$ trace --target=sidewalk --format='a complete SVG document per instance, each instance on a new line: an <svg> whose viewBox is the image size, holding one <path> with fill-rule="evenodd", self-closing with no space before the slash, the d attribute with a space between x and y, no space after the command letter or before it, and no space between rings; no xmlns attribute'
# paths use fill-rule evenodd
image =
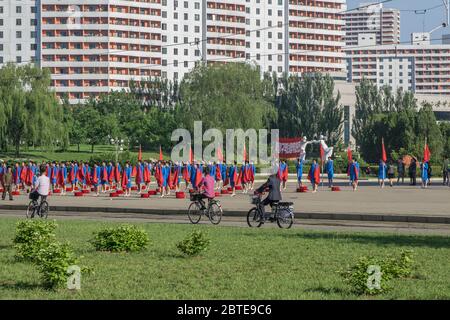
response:
<svg viewBox="0 0 450 320"><path fill-rule="evenodd" d="M295 214L297 219L319 219L342 220L377 221L433 223L439 223L450 224L450 188L437 185L425 190L419 187L401 186L381 189L368 182L363 182L357 192L353 192L346 182L340 182L342 192L332 192L326 187L320 187L318 193L295 193L296 183L289 183L287 191L283 193L283 201L294 202ZM130 198L110 198L108 194L102 194L96 198L92 193L76 199L71 193L65 196L55 195L49 197L50 211L83 212L138 213L163 215L168 214L186 214L190 199L176 199L173 194L165 199L155 195L148 199L141 199L135 192ZM244 195L239 190L237 196L233 198L228 195L218 196L226 216L240 216L244 217L252 206L249 200L249 195ZM15 197L15 201L0 201L0 210L20 210L25 211L30 199L25 195Z"/></svg>

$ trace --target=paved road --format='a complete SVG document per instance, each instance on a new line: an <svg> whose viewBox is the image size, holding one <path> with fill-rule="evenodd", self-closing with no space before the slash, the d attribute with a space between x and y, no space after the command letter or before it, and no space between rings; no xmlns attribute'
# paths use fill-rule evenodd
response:
<svg viewBox="0 0 450 320"><path fill-rule="evenodd" d="M355 221L319 220L296 219L293 228L307 230L362 232L378 232L400 234L439 235L450 236L450 225L434 224L383 222ZM155 215L128 213L116 213L94 212L83 213L75 212L51 212L50 218L65 220L77 219L82 220L107 221L134 222L163 223L190 224L187 216L177 215ZM223 217L220 226L248 227L243 217ZM16 210L11 211L0 211L0 217L24 217L24 213ZM267 223L261 228L278 228L276 224ZM203 218L200 224L212 225L208 221Z"/></svg>
<svg viewBox="0 0 450 320"><path fill-rule="evenodd" d="M353 192L346 181L342 180L337 183L341 186L342 192L332 192L326 187L320 188L318 193L295 193L296 185L292 182L288 184L288 189L283 194L283 201L294 201L295 213L381 215L394 216L399 215L441 217L450 220L450 188L439 185L434 185L428 189L422 189L418 187L402 186L388 187L381 189L372 182L362 182L357 192ZM126 212L134 209L134 213L147 209L162 213L173 213L177 211L184 212L190 203L188 199L175 199L174 194L164 199L154 195L149 199L142 199L136 194L128 198L110 198L107 193L95 198L92 194L76 199L72 194L64 196L54 195L49 198L50 205L57 207L75 207L87 210L107 211L96 208L108 208ZM244 213L250 209L249 196L240 193L232 199L228 194L219 198L225 211ZM22 208L27 205L29 201L27 195L17 196L15 201L0 201L0 207L7 205L19 206L18 209ZM13 209L5 207L2 209Z"/></svg>

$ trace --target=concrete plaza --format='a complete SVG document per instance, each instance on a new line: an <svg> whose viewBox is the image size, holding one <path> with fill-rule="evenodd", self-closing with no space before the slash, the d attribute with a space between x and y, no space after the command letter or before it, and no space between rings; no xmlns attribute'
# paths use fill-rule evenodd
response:
<svg viewBox="0 0 450 320"><path fill-rule="evenodd" d="M326 187L320 187L318 193L297 193L295 181L289 182L287 188L283 193L283 201L294 202L295 213L298 218L342 220L377 221L436 223L450 224L450 188L436 183L427 189L423 189L417 186L402 185L380 189L373 181L361 181L360 186L354 193L346 180L340 180L336 182L341 188L341 192L333 192ZM97 197L92 193L79 197L74 197L71 192L64 196L54 195L49 197L51 211L83 212L140 213L164 215L185 214L190 203L188 193L186 199L176 199L173 192L170 196L162 198L158 195L142 200L135 190L130 197L110 198L108 192ZM218 197L222 205L225 216L244 216L251 207L249 195L238 191L236 196L225 195ZM23 193L13 201L7 201L0 202L0 210L25 210L29 200L27 195ZM152 189L156 188L153 183Z"/></svg>

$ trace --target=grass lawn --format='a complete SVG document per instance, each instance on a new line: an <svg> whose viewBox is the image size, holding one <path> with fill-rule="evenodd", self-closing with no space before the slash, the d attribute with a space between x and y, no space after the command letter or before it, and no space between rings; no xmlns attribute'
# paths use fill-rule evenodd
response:
<svg viewBox="0 0 450 320"><path fill-rule="evenodd" d="M145 252L129 254L114 254L96 251L88 242L94 232L103 227L119 224L114 222L97 222L77 220L58 220L57 236L59 240L70 241L79 256L83 256L82 264L92 267L96 273L81 276L81 292L71 292L67 290L49 291L42 287L38 272L32 264L15 261L12 240L15 230L16 218L0 218L0 297L4 299L379 299L450 299L450 237L352 233L338 233L264 228L257 230L247 228L199 226L168 224L136 223L150 234L152 244ZM395 280L393 290L377 297L355 296L336 272L363 255L384 255L390 253L400 253L400 249L413 249L415 253L415 268L412 279ZM182 257L174 245L195 228L206 230L212 240L210 248L202 256L191 258Z"/></svg>
<svg viewBox="0 0 450 320"><path fill-rule="evenodd" d="M79 153L77 145L73 145L66 151L62 152L54 151L55 152L47 151L35 150L31 148L28 150L21 150L20 158L16 158L13 151L5 153L0 151L0 159L7 161L8 160L32 160L40 162L43 161L69 161L73 160L84 161L88 161L93 156L106 153L115 153L115 147L111 145L99 145L94 147L94 153L91 153L91 145L80 145L80 149ZM143 159L159 159L159 152L147 152L143 151ZM129 152L137 158L138 152L136 151L131 151ZM166 158L169 154L165 154Z"/></svg>

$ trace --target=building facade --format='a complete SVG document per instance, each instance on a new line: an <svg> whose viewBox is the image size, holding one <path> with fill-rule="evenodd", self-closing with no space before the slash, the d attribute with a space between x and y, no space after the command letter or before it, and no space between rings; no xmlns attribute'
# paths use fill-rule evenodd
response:
<svg viewBox="0 0 450 320"><path fill-rule="evenodd" d="M51 71L52 86L59 97L66 97L71 101L83 101L99 94L128 87L131 80L138 81L143 78L161 75L161 15L160 0L151 0L131 1L109 0L78 1L68 0L41 0L41 39L40 64L42 68L47 68Z"/></svg>
<svg viewBox="0 0 450 320"><path fill-rule="evenodd" d="M3 45L6 54L0 54L4 61L35 61L43 68L48 68L52 76L52 86L60 97L66 96L72 102L84 101L90 97L114 90L127 89L131 82L150 77L160 77L179 82L197 63L251 62L260 67L261 72L292 73L300 74L314 72L330 73L333 77L345 79L344 30L345 25L341 13L346 10L346 0L126 0L35 0L20 9L15 5L4 6L3 24L10 27L3 28L4 36L10 32ZM17 41L22 43L17 48L36 49L25 53L19 59L17 52L8 49L15 44L10 35L17 31L10 25L22 18L22 25L32 23ZM9 0L8 4L26 2L17 0ZM11 12L17 10L21 18L16 18ZM31 42L25 43L25 33ZM31 14L25 20L24 12Z"/></svg>
<svg viewBox="0 0 450 320"><path fill-rule="evenodd" d="M360 47L356 49L346 49L349 81L359 83L363 78L374 81L379 88L386 85L395 89L400 88L411 91L417 94L428 95L450 95L450 45L390 45L392 46L366 47Z"/></svg>
<svg viewBox="0 0 450 320"><path fill-rule="evenodd" d="M362 8L346 12L344 15L345 24L344 28L345 34L345 42L347 47L356 46L362 42L368 44L381 45L400 44L400 11L396 9L384 8L382 4L376 4L372 5L363 3L359 6Z"/></svg>
<svg viewBox="0 0 450 320"><path fill-rule="evenodd" d="M4 0L0 2L0 64L11 62L20 64L24 64L37 61L36 57L38 54L39 35L37 31L39 29L38 22L38 9L39 1L35 0L29 0L25 1L17 0Z"/></svg>

